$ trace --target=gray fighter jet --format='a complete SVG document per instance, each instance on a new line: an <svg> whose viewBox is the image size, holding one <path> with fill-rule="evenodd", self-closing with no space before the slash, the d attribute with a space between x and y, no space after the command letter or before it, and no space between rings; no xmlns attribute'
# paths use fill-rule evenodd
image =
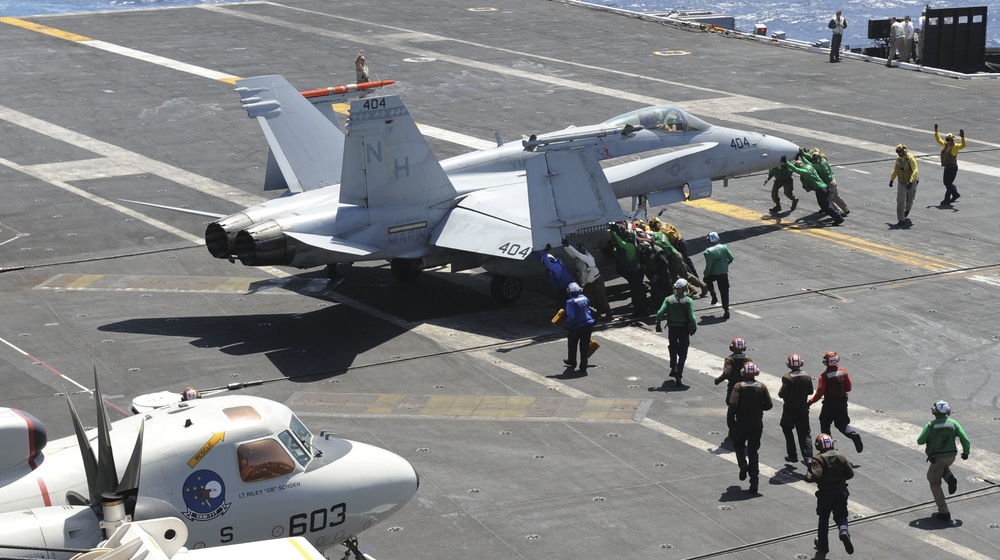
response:
<svg viewBox="0 0 1000 560"><path fill-rule="evenodd" d="M237 81L237 90L250 117L259 120L270 147L265 190L282 189L285 195L229 216L198 212L218 219L207 227L205 238L210 254L249 266L284 265L303 269L326 265L333 275L338 263L379 260L390 261L393 274L402 281L413 281L424 268L448 265L452 271L482 267L493 274L492 295L509 302L520 297L522 276L544 274L544 267L530 253L574 235L606 230L607 223L625 219L618 199L645 195L653 206L710 196L712 181L778 166L781 156L794 157L799 147L780 138L713 126L675 107L660 106L633 111L597 125L572 128L438 162L398 95L352 99L346 134L330 114L324 115L281 76L263 76Z"/></svg>

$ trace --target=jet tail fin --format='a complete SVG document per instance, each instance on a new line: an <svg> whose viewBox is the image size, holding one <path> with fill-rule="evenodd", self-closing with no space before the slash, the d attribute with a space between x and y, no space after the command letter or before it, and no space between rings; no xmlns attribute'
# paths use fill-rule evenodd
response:
<svg viewBox="0 0 1000 560"><path fill-rule="evenodd" d="M256 119L261 127L270 147L265 185L265 190L287 187L293 194L340 183L345 137L335 124L324 118L310 102L282 76L273 75L244 79L237 82L237 91L249 116Z"/></svg>
<svg viewBox="0 0 1000 560"><path fill-rule="evenodd" d="M372 208L382 206L412 206L425 208L454 198L456 191L398 95L352 99L344 156L340 202Z"/></svg>

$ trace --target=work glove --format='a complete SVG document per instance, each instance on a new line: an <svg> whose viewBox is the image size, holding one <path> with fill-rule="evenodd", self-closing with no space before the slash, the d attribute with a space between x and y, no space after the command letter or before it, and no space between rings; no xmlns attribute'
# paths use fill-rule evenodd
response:
<svg viewBox="0 0 1000 560"><path fill-rule="evenodd" d="M569 245L568 239L564 238L562 240L562 246L564 247L568 247Z"/></svg>
<svg viewBox="0 0 1000 560"><path fill-rule="evenodd" d="M546 253L547 252L551 250L551 244L546 244L545 249Z"/></svg>
<svg viewBox="0 0 1000 560"><path fill-rule="evenodd" d="M959 133L960 137L964 138L965 136L964 129L960 129Z"/></svg>
<svg viewBox="0 0 1000 560"><path fill-rule="evenodd" d="M961 455L961 459L963 460L967 460L969 456L969 454L967 453L962 453Z"/></svg>
<svg viewBox="0 0 1000 560"><path fill-rule="evenodd" d="M911 182L907 182L906 184L906 188L909 189L911 189L913 185L913 183Z"/></svg>
<svg viewBox="0 0 1000 560"><path fill-rule="evenodd" d="M782 155L780 160L782 164L787 163L787 159L786 156Z"/></svg>
<svg viewBox="0 0 1000 560"><path fill-rule="evenodd" d="M938 125L936 122L934 125L934 131L937 132L938 130Z"/></svg>
<svg viewBox="0 0 1000 560"><path fill-rule="evenodd" d="M662 328L660 324L657 324L655 327L655 332L660 333L662 332Z"/></svg>
<svg viewBox="0 0 1000 560"><path fill-rule="evenodd" d="M891 179L889 183L889 188L893 188L894 187L894 183Z"/></svg>

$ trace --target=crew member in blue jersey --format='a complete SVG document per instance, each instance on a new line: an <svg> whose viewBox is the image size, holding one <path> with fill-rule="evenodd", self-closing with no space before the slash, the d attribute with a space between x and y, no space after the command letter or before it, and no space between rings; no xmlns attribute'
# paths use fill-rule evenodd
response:
<svg viewBox="0 0 1000 560"><path fill-rule="evenodd" d="M593 327L595 321L591 313L589 300L582 292L580 285L572 281L567 288L569 296L565 304L566 317L565 322L568 333L568 357L563 363L571 368L577 367L577 349L579 349L580 358L579 363L579 371L585 373L588 367L590 343Z"/></svg>

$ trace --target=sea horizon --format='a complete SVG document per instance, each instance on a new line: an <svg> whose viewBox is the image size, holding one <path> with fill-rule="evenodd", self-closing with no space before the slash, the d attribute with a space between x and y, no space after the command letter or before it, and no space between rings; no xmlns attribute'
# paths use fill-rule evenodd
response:
<svg viewBox="0 0 1000 560"><path fill-rule="evenodd" d="M786 38L809 42L814 42L831 38L827 23L839 8L849 22L843 38L844 47L859 48L875 46L875 42L867 38L868 21L908 15L916 23L924 6L929 5L934 8L989 6L980 0L957 0L929 3L922 0L885 0L877 2L854 0L800 0L789 3L772 0L730 0L701 2L696 6L687 6L674 0L582 0L597 5L645 13L702 10L733 17L736 31L753 32L757 24L765 25L768 34L784 31ZM132 9L241 3L251 0L0 0L0 16L15 17ZM1000 8L987 11L986 48L1000 48Z"/></svg>

